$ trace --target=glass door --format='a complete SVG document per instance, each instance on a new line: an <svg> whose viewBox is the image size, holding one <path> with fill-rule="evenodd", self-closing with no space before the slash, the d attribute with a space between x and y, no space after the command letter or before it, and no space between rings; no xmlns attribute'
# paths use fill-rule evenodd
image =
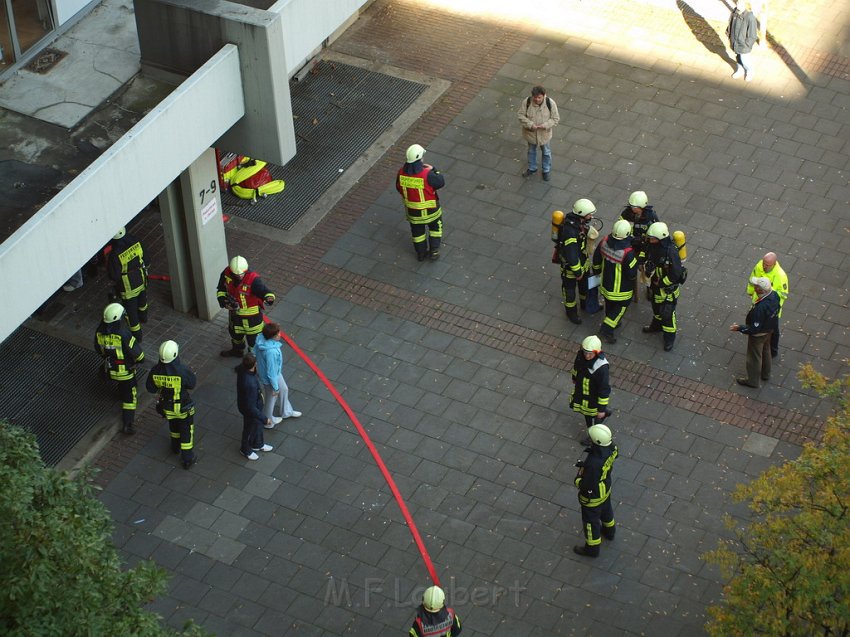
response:
<svg viewBox="0 0 850 637"><path fill-rule="evenodd" d="M54 21L49 0L0 0L0 71L18 60L43 38L54 29Z"/></svg>

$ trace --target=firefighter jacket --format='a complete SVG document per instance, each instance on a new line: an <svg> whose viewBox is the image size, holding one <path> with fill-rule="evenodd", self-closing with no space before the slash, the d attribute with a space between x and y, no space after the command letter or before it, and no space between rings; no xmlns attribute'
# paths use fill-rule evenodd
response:
<svg viewBox="0 0 850 637"><path fill-rule="evenodd" d="M147 265L145 261L145 253L142 243L128 232L119 239L114 239L109 242L111 248L107 260L107 272L110 279L115 283L118 292L122 299L134 298L147 288Z"/></svg>
<svg viewBox="0 0 850 637"><path fill-rule="evenodd" d="M196 376L190 369L183 365L178 357L170 363L157 363L151 370L146 381L146 387L149 392L158 394L157 411L167 418L183 418L191 412L194 406L189 390L194 388L196 384Z"/></svg>
<svg viewBox="0 0 850 637"><path fill-rule="evenodd" d="M601 505L610 497L612 478L611 470L618 455L618 448L613 444L604 447L594 444L587 451L587 456L581 465L575 478L574 483L578 489L579 502L584 507L596 507Z"/></svg>
<svg viewBox="0 0 850 637"><path fill-rule="evenodd" d="M442 174L431 166L419 160L412 163L405 163L397 173L396 188L402 197L407 213L409 223L429 223L439 218L442 212L440 206L437 190L445 186L445 180Z"/></svg>
<svg viewBox="0 0 850 637"><path fill-rule="evenodd" d="M116 380L128 380L134 377L136 365L144 360L144 354L139 343L130 331L125 319L123 317L118 321L107 323L102 320L96 331L94 339L95 350L103 357L111 379Z"/></svg>
<svg viewBox="0 0 850 637"><path fill-rule="evenodd" d="M462 629L460 620L455 613L452 608L444 607L435 613L425 610L424 606L420 605L415 618L409 632L409 637L455 637L460 634Z"/></svg>
<svg viewBox="0 0 850 637"><path fill-rule="evenodd" d="M772 291L754 302L746 317L746 324L740 326L739 331L744 334L751 335L761 335L778 330L778 317L780 306L779 297L776 291Z"/></svg>
<svg viewBox="0 0 850 637"><path fill-rule="evenodd" d="M664 300L671 301L678 298L680 293L679 289L683 276L683 269L678 250L669 236L655 243L649 243L645 266L646 274L651 277L650 281L651 287L656 296L664 297Z"/></svg>
<svg viewBox="0 0 850 637"><path fill-rule="evenodd" d="M764 270L763 260L759 260L753 269L748 280L750 280L754 277L766 277L771 283L772 290L776 292L779 298L779 312L778 316L781 317L782 307L788 296L789 289L788 276L777 261L773 268L768 272ZM751 297L754 303L758 297L752 284L748 282L747 292Z"/></svg>
<svg viewBox="0 0 850 637"><path fill-rule="evenodd" d="M628 301L632 297L637 275L637 260L630 236L619 240L608 234L599 244L594 252L593 259L593 271L601 274L601 291L604 298L611 301Z"/></svg>
<svg viewBox="0 0 850 637"><path fill-rule="evenodd" d="M234 275L229 266L221 274L217 289L217 299L220 306L229 310L239 316L254 316L261 313L264 303L272 304L275 300L275 295L262 281L256 272L249 270L245 272L241 278Z"/></svg>
<svg viewBox="0 0 850 637"><path fill-rule="evenodd" d="M651 224L659 221L658 216L651 205L647 205L643 210L639 217L632 210L631 206L626 206L621 213L620 218L629 222L632 226L632 242L638 257L639 262L642 262L648 247L648 240L646 233Z"/></svg>
<svg viewBox="0 0 850 637"><path fill-rule="evenodd" d="M559 228L557 243L557 254L561 267L562 275L568 278L580 278L587 272L589 265L586 252L587 231L578 217L570 213Z"/></svg>
<svg viewBox="0 0 850 637"><path fill-rule="evenodd" d="M609 365L604 353L599 353L596 357L589 361L585 359L583 350L579 348L572 372L572 378L574 385L570 401L570 405L573 410L587 416L594 416L607 408L611 391L609 379Z"/></svg>

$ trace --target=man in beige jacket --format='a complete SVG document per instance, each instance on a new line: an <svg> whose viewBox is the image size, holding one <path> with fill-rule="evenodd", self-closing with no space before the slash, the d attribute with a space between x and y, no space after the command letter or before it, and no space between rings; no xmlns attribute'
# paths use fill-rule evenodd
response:
<svg viewBox="0 0 850 637"><path fill-rule="evenodd" d="M522 101L517 112L519 120L522 125L524 138L528 144L528 166L524 174L525 178L537 173L537 150L539 146L542 153L542 179L549 182L551 167L551 151L550 144L553 134L552 129L558 124L560 119L557 106L554 100L546 96L545 88L539 85L532 88L531 95Z"/></svg>

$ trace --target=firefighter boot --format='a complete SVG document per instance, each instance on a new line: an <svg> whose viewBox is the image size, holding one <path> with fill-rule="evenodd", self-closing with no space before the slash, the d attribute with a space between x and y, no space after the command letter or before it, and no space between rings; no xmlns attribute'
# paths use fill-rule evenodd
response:
<svg viewBox="0 0 850 637"><path fill-rule="evenodd" d="M670 351L673 349L676 336L675 333L667 333L665 332L663 337L664 343L664 351Z"/></svg>
<svg viewBox="0 0 850 637"><path fill-rule="evenodd" d="M661 323L657 318L653 318L651 322L648 326L644 326L642 329L643 333L651 333L660 332L662 328Z"/></svg>
<svg viewBox="0 0 850 637"><path fill-rule="evenodd" d="M125 419L123 423L122 429L122 433L127 435L131 435L135 434L134 424L132 420Z"/></svg>
<svg viewBox="0 0 850 637"><path fill-rule="evenodd" d="M578 312L576 307L565 307L566 316L572 323L578 325L582 324L582 319L578 316Z"/></svg>
<svg viewBox="0 0 850 637"><path fill-rule="evenodd" d="M615 537L616 530L616 526L608 527L602 526L601 531L603 537L609 541L613 541Z"/></svg>
<svg viewBox="0 0 850 637"><path fill-rule="evenodd" d="M582 546L574 546L573 549L574 553L583 556L594 558L598 557L599 553L599 546L591 546L586 545Z"/></svg>

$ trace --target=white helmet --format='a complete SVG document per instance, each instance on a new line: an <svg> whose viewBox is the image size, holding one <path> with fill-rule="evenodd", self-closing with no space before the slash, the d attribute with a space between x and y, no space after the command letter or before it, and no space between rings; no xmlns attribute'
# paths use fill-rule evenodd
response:
<svg viewBox="0 0 850 637"><path fill-rule="evenodd" d="M412 163L416 161L421 160L424 155L426 151L421 145L417 144L413 144L407 148L406 153L406 159L408 163Z"/></svg>
<svg viewBox="0 0 850 637"><path fill-rule="evenodd" d="M601 340L595 335L592 335L587 337L583 340L581 345L583 350L588 352L592 352L596 353L601 352L602 348Z"/></svg>
<svg viewBox="0 0 850 637"><path fill-rule="evenodd" d="M583 198L576 201L572 209L572 213L580 217L592 216L596 211L595 205L588 199Z"/></svg>
<svg viewBox="0 0 850 637"><path fill-rule="evenodd" d="M172 340L167 340L162 343L159 348L159 358L162 363L167 364L172 362L178 357L179 349L178 344Z"/></svg>
<svg viewBox="0 0 850 637"><path fill-rule="evenodd" d="M595 424L588 429L588 434L592 442L597 445L602 447L606 447L610 445L612 441L612 434L609 428L603 424Z"/></svg>
<svg viewBox="0 0 850 637"><path fill-rule="evenodd" d="M614 225L612 231L612 236L616 239L625 239L630 235L632 228L631 224L627 221L623 219L619 219Z"/></svg>
<svg viewBox="0 0 850 637"><path fill-rule="evenodd" d="M655 222L650 225L646 232L647 236L660 240L662 240L669 237L669 231L667 226L665 223L658 221L660 222Z"/></svg>
<svg viewBox="0 0 850 637"><path fill-rule="evenodd" d="M445 593L439 586L431 586L424 591L423 598L423 605L426 610L433 613L438 611L443 608L445 601Z"/></svg>
<svg viewBox="0 0 850 637"><path fill-rule="evenodd" d="M247 261L244 257L240 256L234 256L230 261L229 265L231 270L235 275L240 276L245 273L248 269L248 265Z"/></svg>
<svg viewBox="0 0 850 637"><path fill-rule="evenodd" d="M126 233L126 227L122 227L114 236L112 239L117 240L124 237Z"/></svg>
<svg viewBox="0 0 850 637"><path fill-rule="evenodd" d="M644 191L634 191L630 196L628 200L629 206L635 207L642 208L646 207L648 203L648 197Z"/></svg>
<svg viewBox="0 0 850 637"><path fill-rule="evenodd" d="M103 321L108 324L113 323L120 320L124 313L125 309L122 304L115 302L107 305L103 312Z"/></svg>

